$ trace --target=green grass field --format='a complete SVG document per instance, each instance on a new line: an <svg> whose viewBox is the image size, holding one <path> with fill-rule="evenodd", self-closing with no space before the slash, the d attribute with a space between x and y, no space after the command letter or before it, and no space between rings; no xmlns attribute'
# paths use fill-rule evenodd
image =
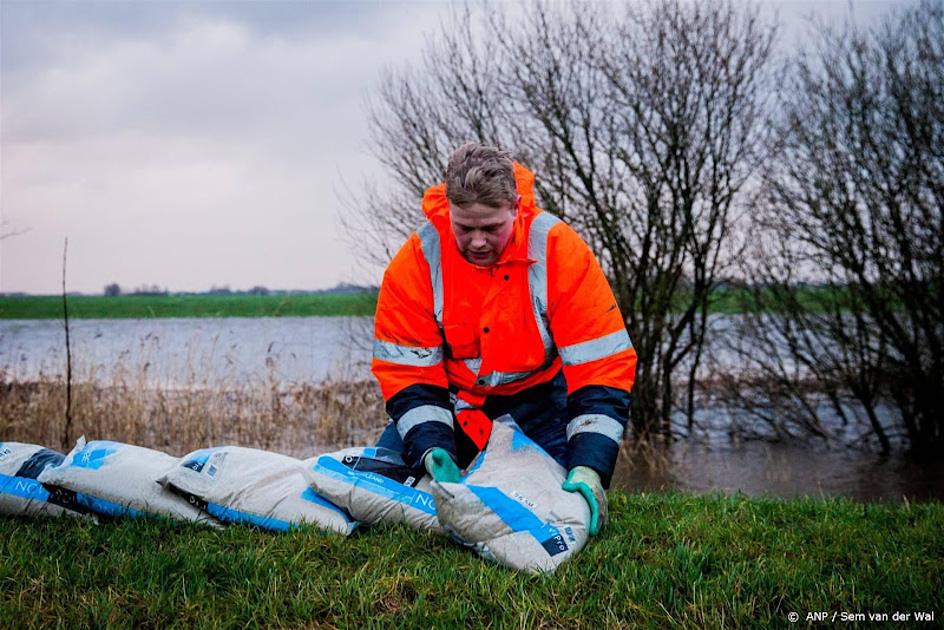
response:
<svg viewBox="0 0 944 630"><path fill-rule="evenodd" d="M522 575L483 561L444 538L396 527L361 531L348 540L308 529L277 535L237 526L217 532L165 522L122 522L97 526L69 521L45 522L0 519L0 627L233 627L572 628L667 627L789 627L788 613L799 612L802 628L807 611L888 612L935 611L938 621L944 616L944 506L940 504L860 504L845 500L782 500L611 492L611 523L604 533L553 576Z"/></svg>
<svg viewBox="0 0 944 630"><path fill-rule="evenodd" d="M226 296L124 296L114 297L92 296L70 296L68 300L70 319L95 319L227 317L334 316L373 316L376 304L377 293L360 294L315 294L280 296L250 296L246 295ZM62 296L0 297L0 319L61 319L63 313ZM727 313L737 312L736 298L722 293L712 312Z"/></svg>
<svg viewBox="0 0 944 630"><path fill-rule="evenodd" d="M357 294L311 294L254 296L246 295L224 296L197 295L191 296L124 296L114 297L92 296L69 296L68 301L70 318L81 319L157 318L168 317L192 318L197 317L276 317L373 315L376 302L376 293ZM0 319L62 319L63 309L61 296L0 297Z"/></svg>
<svg viewBox="0 0 944 630"><path fill-rule="evenodd" d="M126 296L111 297L97 296L70 296L68 300L70 317L77 319L108 319L178 317L182 318L205 317L373 316L376 305L376 291L356 294L308 294L260 296L250 295ZM61 296L24 296L20 297L0 297L0 319L61 319L63 311ZM742 312L746 294L744 289L718 288L712 294L708 311L717 314L734 314ZM842 291L826 288L804 288L799 291L799 300L810 309L821 311L829 301L842 298ZM688 303L691 297L682 290L676 296L676 310L681 311Z"/></svg>

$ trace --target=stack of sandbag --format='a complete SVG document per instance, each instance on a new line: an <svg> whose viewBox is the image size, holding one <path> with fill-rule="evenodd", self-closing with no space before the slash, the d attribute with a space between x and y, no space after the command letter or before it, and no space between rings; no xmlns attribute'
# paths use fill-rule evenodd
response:
<svg viewBox="0 0 944 630"><path fill-rule="evenodd" d="M38 475L38 480L51 491L62 490L74 492L78 503L99 515L109 517L162 515L177 519L216 524L208 515L182 498L164 489L157 481L177 464L178 459L159 451L112 441L87 441L82 437L60 465L47 467Z"/></svg>
<svg viewBox="0 0 944 630"><path fill-rule="evenodd" d="M304 475L302 461L281 454L234 446L225 446L197 450L183 457L178 464L162 476L158 481L167 489L183 497L224 523L246 523L270 530L283 531L305 523L317 526L321 529L349 535L358 524L345 511L319 496L309 487Z"/></svg>
<svg viewBox="0 0 944 630"><path fill-rule="evenodd" d="M61 453L38 445L10 442L0 443L0 515L45 516L84 516L89 511L76 502L74 493L66 492L50 492L36 479L45 468L60 464L65 456Z"/></svg>
<svg viewBox="0 0 944 630"><path fill-rule="evenodd" d="M482 556L511 568L537 573L551 572L586 545L590 516L589 508L581 495L561 490L566 471L559 464L524 434L508 415L496 420L486 450L479 454L459 483L432 483L439 521L443 528L458 541L473 548Z"/></svg>
<svg viewBox="0 0 944 630"><path fill-rule="evenodd" d="M409 469L398 452L378 447L355 447L305 460L304 472L307 480L318 494L344 509L355 519L368 524L387 523L405 523L416 528L440 532L434 500L430 492L430 482L424 470Z"/></svg>

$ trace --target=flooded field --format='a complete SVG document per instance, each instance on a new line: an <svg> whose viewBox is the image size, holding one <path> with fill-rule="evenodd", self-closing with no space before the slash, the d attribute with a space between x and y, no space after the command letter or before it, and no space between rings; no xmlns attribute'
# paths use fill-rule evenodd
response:
<svg viewBox="0 0 944 630"><path fill-rule="evenodd" d="M261 318L196 318L75 320L69 323L74 371L81 377L90 376L101 382L110 382L117 366L131 373L145 374L148 382L186 386L199 385L243 384L272 379L282 382L316 383L331 378L365 379L369 377L372 330L372 317L303 317ZM63 325L57 320L0 320L0 370L24 380L64 373L66 358Z"/></svg>
<svg viewBox="0 0 944 630"><path fill-rule="evenodd" d="M223 422L206 436L236 435L252 441L263 435L266 447L297 456L309 456L325 446L328 435L338 443L373 440L383 429L378 392L371 385L359 398L359 410L371 409L372 418L349 421L354 433L343 439L343 426L320 431L309 415L329 404L333 423L344 423L344 401L313 397L307 387L326 382L369 382L371 317L315 317L301 318L152 319L144 320L77 320L71 326L74 373L78 382L96 382L107 388L117 380L134 382L139 389L154 389L162 406L183 392L199 390L219 393L244 414L267 413L250 432L228 431ZM859 451L824 449L815 444L772 443L763 441L741 441L727 430L731 422L723 408L709 407L699 413L706 430L665 447L639 449L626 442L612 485L631 490L661 490L674 488L690 492L743 492L751 495L792 496L846 496L861 500L944 500L944 459L918 461L900 454L884 457ZM0 371L6 381L23 385L54 380L65 371L65 345L62 324L53 320L0 320ZM147 392L132 391L141 413L150 413ZM178 447L165 435L165 439L148 445L174 452ZM296 401L297 413L286 417L284 398ZM187 407L187 423L199 422L200 410ZM172 419L167 422L167 432L193 433L174 429ZM232 390L250 402L233 401ZM150 440L149 433L136 433L137 439ZM12 419L0 417L0 428ZM109 395L116 404L113 385ZM95 436L121 439L117 435Z"/></svg>

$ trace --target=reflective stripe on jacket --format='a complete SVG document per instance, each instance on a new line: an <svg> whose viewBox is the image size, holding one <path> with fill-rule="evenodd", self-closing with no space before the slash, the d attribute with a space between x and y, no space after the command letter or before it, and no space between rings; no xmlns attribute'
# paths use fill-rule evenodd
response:
<svg viewBox="0 0 944 630"><path fill-rule="evenodd" d="M609 481L625 425L637 358L611 289L593 253L570 226L535 206L532 173L515 163L516 185L522 198L511 239L496 264L486 268L469 263L460 254L451 230L444 183L428 189L422 203L428 220L401 248L385 271L376 309L373 372L380 384L390 417L395 421L406 446L408 462L415 465L428 449L438 445L452 452L454 413L448 390L466 392L471 400L513 395L548 381L563 368L568 390L569 466L590 465Z"/></svg>

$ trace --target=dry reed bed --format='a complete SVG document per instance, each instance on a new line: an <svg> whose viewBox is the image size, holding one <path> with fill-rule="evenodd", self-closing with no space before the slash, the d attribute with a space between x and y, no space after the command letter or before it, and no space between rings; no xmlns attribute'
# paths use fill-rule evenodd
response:
<svg viewBox="0 0 944 630"><path fill-rule="evenodd" d="M265 356L266 373L249 382L234 377L231 360L225 355L188 356L185 373L190 374L183 383L155 380L152 355L145 353L141 364L124 352L105 374L101 366L79 363L72 389L72 427L65 431L66 384L62 374L44 374L25 376L0 370L0 441L28 442L68 451L80 434L90 439L109 439L144 446L179 455L205 446L229 444L253 447L303 457L348 446L374 444L386 422L383 402L376 384L349 366L336 366L342 376L319 384L286 382L278 377L277 358ZM671 441L657 435L636 435L629 431L620 454L620 466L658 470L668 467ZM711 378L697 381L699 395L727 399L747 386L770 392L772 383L755 381L743 374L717 373Z"/></svg>
<svg viewBox="0 0 944 630"><path fill-rule="evenodd" d="M367 380L331 381L318 384L279 382L271 378L253 383L225 383L212 386L202 383L164 385L148 382L143 373L131 375L116 369L110 381L104 383L87 372L72 385L72 427L66 432L66 382L61 376L43 376L28 381L0 371L0 440L36 443L68 451L78 436L84 435L89 439L109 439L157 449L179 455L205 446L228 444L254 447L304 457L345 446L374 443L386 422L382 400L375 384Z"/></svg>
<svg viewBox="0 0 944 630"><path fill-rule="evenodd" d="M89 439L110 439L179 454L207 446L229 444L265 449L301 457L349 446L374 444L387 420L379 390L373 381L348 377L316 384L280 382L273 374L251 383L239 383L232 379L216 383L195 379L183 384L161 384L149 380L146 367L130 371L119 364L106 382L92 369L81 370L78 380L72 387L72 428L65 434L66 382L60 374L23 378L0 370L0 441L30 442L68 451L80 434ZM623 466L631 463L657 469L668 465L667 450L671 443L657 436L635 436L629 431L619 457Z"/></svg>

